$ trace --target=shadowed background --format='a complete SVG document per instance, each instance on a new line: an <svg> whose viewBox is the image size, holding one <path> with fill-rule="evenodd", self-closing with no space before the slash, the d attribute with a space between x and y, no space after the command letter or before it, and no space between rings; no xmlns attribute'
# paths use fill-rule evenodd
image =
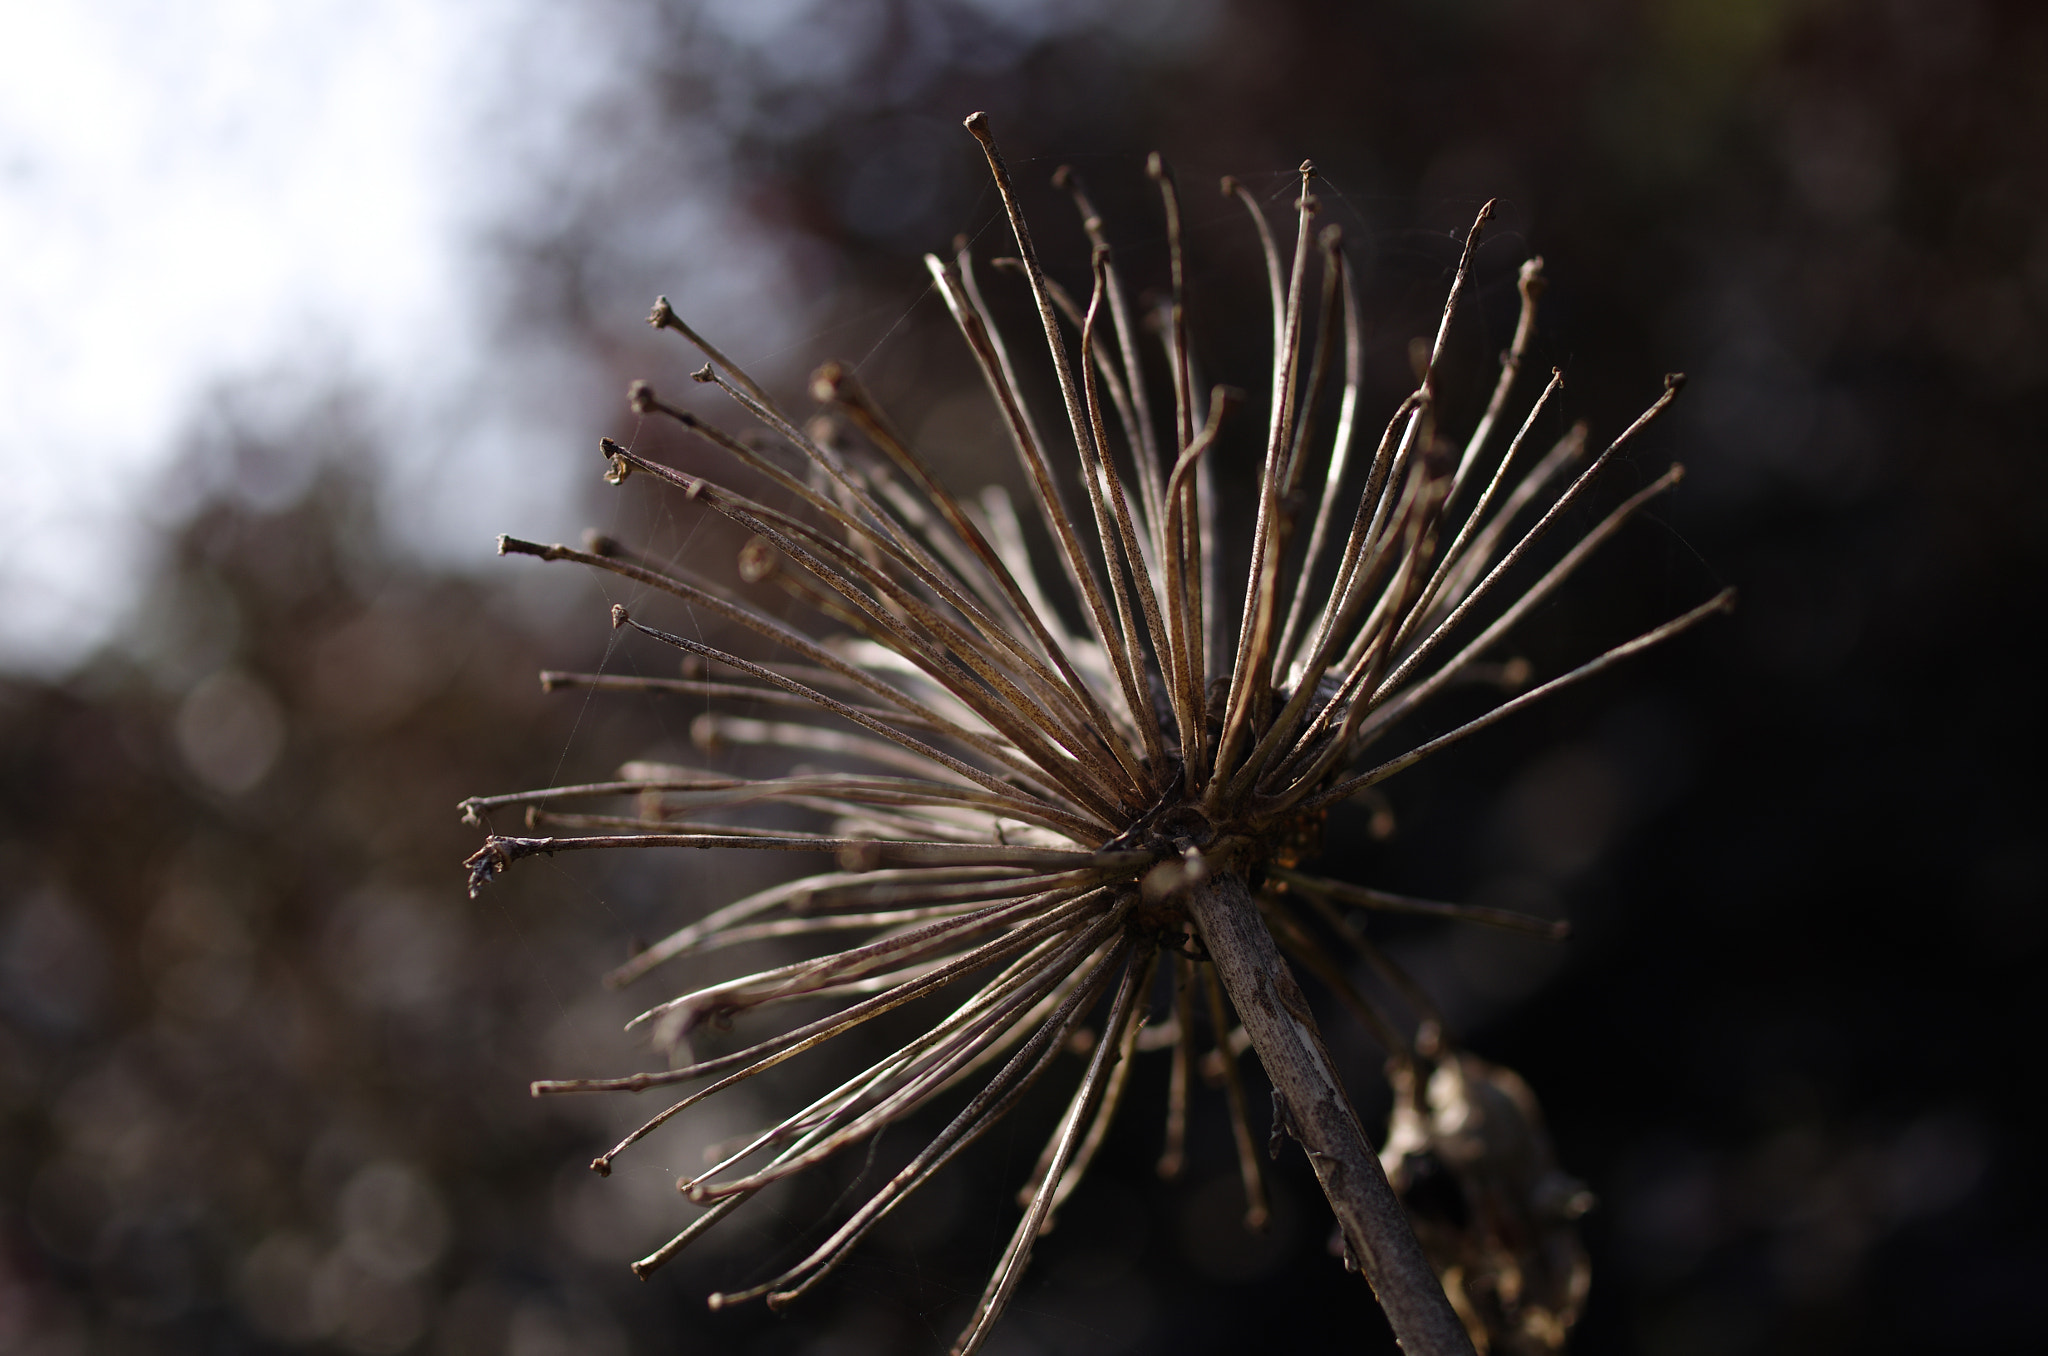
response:
<svg viewBox="0 0 2048 1356"><path fill-rule="evenodd" d="M462 319L422 350L350 336L177 369L190 389L117 460L94 444L172 357L129 354L98 383L24 382L1 453L22 523L5 559L11 666L0 699L0 1351L856 1352L943 1348L1006 1237L1050 1110L1029 1105L792 1313L704 1312L702 1294L758 1280L830 1216L862 1165L757 1201L644 1286L624 1266L690 1217L672 1179L783 1098L719 1100L601 1180L582 1167L643 1104L528 1100L527 1079L634 1068L620 1024L642 1005L596 982L628 949L769 878L754 860L529 862L473 903L461 894L461 796L600 777L643 753L698 758L689 704L538 691L538 668L671 672L670 659L612 640L603 589L532 561L487 562L490 530L564 541L591 525L725 571L737 545L643 485L599 486L601 432L685 464L700 454L630 416L618 392L642 375L680 397L698 357L639 322L657 291L797 408L812 364L843 357L967 488L1010 470L918 255L967 233L983 257L1008 251L963 114L987 109L1054 269L1078 288L1086 254L1050 171L1074 165L1141 283L1164 277L1145 151L1173 161L1189 205L1194 325L1206 376L1256 386L1268 330L1250 227L1211 187L1227 171L1284 214L1304 155L1363 275L1371 411L1391 408L1479 204L1501 199L1454 352L1481 374L1514 323L1514 265L1539 252L1551 277L1533 366L1564 369L1563 410L1609 438L1679 369L1693 385L1616 478L1624 490L1683 459L1686 484L1525 629L1522 649L1544 674L1734 583L1737 615L1390 783L1395 835L1333 817L1324 868L1389 889L1571 917L1565 947L1416 926L1387 929L1474 1051L1523 1072L1543 1099L1564 1164L1592 1186L1594 1285L1575 1351L1876 1351L2019 1345L2048 1274L2030 1083L2047 927L2033 619L2048 535L2041 445L2048 428L2047 21L2029 5L1890 0L1117 5L953 0L669 5L609 0L557 33L520 11L448 6L478 33L517 33L477 75L469 137L503 134L489 183L428 167L466 273L432 275ZM1156 1180L1163 1067L1145 1064L1104 1157L1046 1242L992 1351L1121 1353L1392 1348L1364 1288L1326 1254L1327 1216L1298 1153L1274 1166L1275 1226L1245 1235L1220 1096L1200 1098L1184 1180ZM1326 1021L1370 1124L1386 1114L1377 1053L1336 1011ZM342 228L320 245L345 279L420 266ZM380 184L343 163L313 219L346 221ZM60 386L114 406L105 427L55 441L78 411L34 402ZM8 189L32 230L72 228L24 169ZM365 70L406 70L407 30L363 46ZM4 123L13 164L37 166L31 123ZM898 1129L876 1151L877 1172L911 1147ZM287 88L233 106L256 123Z"/></svg>

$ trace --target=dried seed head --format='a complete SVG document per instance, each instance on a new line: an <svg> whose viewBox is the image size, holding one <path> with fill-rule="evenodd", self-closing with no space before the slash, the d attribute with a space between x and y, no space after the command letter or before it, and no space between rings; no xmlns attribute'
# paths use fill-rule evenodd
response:
<svg viewBox="0 0 2048 1356"><path fill-rule="evenodd" d="M1435 377L1491 203L1473 224L1434 338L1416 341L1416 388L1374 438L1362 431L1360 321L1340 230L1311 235L1313 165L1303 162L1292 251L1283 250L1258 200L1227 178L1261 238L1274 334L1258 483L1248 487L1252 565L1241 586L1225 579L1211 446L1249 401L1231 387L1200 393L1191 376L1178 196L1163 160L1147 161L1166 215L1171 297L1154 315L1135 314L1094 208L1069 170L1058 172L1092 247L1086 299L1045 275L985 115L968 118L1002 199L1061 396L1053 411L1028 405L964 244L926 265L993 397L1052 553L1034 559L1006 494L959 501L841 364L820 367L810 391L834 418L801 423L658 298L649 323L682 334L708 358L694 379L718 387L771 436L764 448L668 405L638 382L628 400L734 459L763 490L688 475L606 439L609 482L638 470L748 533L737 571L746 583L775 582L833 631L829 638L608 538L580 550L500 538L499 552L581 563L681 599L695 619L686 637L612 610L613 625L685 655L682 678L548 673L546 685L667 692L809 720L705 712L691 726L697 746L769 745L808 765L768 779L632 762L614 780L464 801L471 823L517 805L562 836L490 836L469 862L472 892L525 856L598 849L711 848L822 855L826 870L725 904L638 953L609 980L627 984L682 955L777 938L803 954L655 1004L636 1020L673 1065L623 1078L537 1082L536 1095L665 1087L687 1091L593 1163L596 1170L700 1101L925 996L952 1004L923 1031L678 1183L706 1212L633 1270L645 1276L757 1192L863 1141L958 1086L968 1099L925 1147L809 1254L767 1283L710 1301L787 1303L820 1282L867 1232L1071 1056L1087 1064L1020 1199L1025 1212L956 1351L976 1350L1103 1139L1137 1051L1167 1049L1173 1061L1163 1174L1179 1169L1191 1070L1211 1071L1229 1099L1250 1223L1264 1220L1263 1184L1237 1059L1282 1009L1321 1048L1281 953L1319 978L1387 1049L1406 1099L1389 1166L1413 1191L1417 1152L1481 1180L1503 1153L1548 1160L1539 1120L1512 1077L1440 1043L1429 997L1360 931L1352 908L1422 913L1558 937L1554 921L1403 898L1306 874L1330 806L1361 798L1380 837L1393 823L1377 785L1423 758L1728 606L1727 594L1532 689L1527 661L1501 652L1511 633L1677 472L1626 500L1526 585L1503 587L1612 457L1667 406L1678 383L1575 477L1583 427L1539 457L1524 453L1559 385L1555 375L1506 434L1543 284L1538 260L1521 270L1522 315L1485 412L1457 444ZM1260 1044L1277 1096L1271 1145L1302 1139L1359 1254L1411 1351L1461 1349L1458 1321L1400 1274L1400 1244L1356 1233L1344 1176L1380 1178L1369 1153L1336 1175L1321 1105L1344 1106L1333 1072L1305 1098L1287 1052ZM1464 1231L1430 1249L1484 1334L1571 1323L1584 1269L1568 1264L1512 1304L1498 1240ZM1417 743L1390 743L1434 698L1452 686L1491 685L1503 698L1483 714ZM693 1053L692 1032L802 1002L797 1025L723 1054ZM1502 1132L1469 1153L1436 1104L1445 1076ZM762 660L692 638L705 620L755 637ZM1517 1209L1553 1192L1541 1174L1506 1194ZM1251 952L1272 1003L1247 1008ZM607 817L562 808L607 799L624 807ZM1225 928L1217 900L1243 901ZM1389 998L1419 1024L1407 1037ZM1377 977L1361 990L1350 956Z"/></svg>

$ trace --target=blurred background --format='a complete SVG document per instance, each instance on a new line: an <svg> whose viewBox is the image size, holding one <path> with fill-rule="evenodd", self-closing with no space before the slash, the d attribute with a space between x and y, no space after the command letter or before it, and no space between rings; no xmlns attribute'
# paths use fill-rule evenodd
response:
<svg viewBox="0 0 2048 1356"><path fill-rule="evenodd" d="M1563 1162L1599 1196L1580 1353L2020 1349L2048 1283L2037 1081L2045 915L2039 665L2029 657L2048 538L2048 12L2019 0L1375 0L713 0L159 7L108 2L0 16L0 1352L856 1353L943 1349L1014 1223L1011 1201L1051 1113L1029 1107L792 1313L705 1312L703 1294L762 1278L837 1211L861 1164L747 1209L645 1285L624 1267L690 1217L671 1180L768 1105L719 1101L602 1180L583 1166L642 1105L528 1099L530 1077L626 1071L642 1057L617 1028L640 1004L597 983L627 951L755 882L753 862L531 862L473 902L462 894L460 797L598 777L646 752L695 757L686 705L538 691L537 669L668 664L612 640L595 582L490 554L493 532L572 542L586 526L703 553L717 574L734 548L643 485L600 486L600 433L691 457L624 409L630 377L681 390L698 357L641 322L656 292L795 406L814 363L841 357L970 478L995 430L918 260L962 233L1007 252L964 113L988 110L1056 270L1086 281L1080 232L1046 178L1073 164L1141 283L1165 276L1145 152L1164 151L1187 194L1196 347L1208 373L1255 386L1267 327L1249 224L1209 187L1228 171L1284 213L1304 155L1363 275L1373 399L1390 407L1480 202L1502 199L1456 351L1481 372L1514 324L1514 266L1540 252L1550 272L1536 362L1565 370L1564 411L1610 437L1679 369L1694 383L1619 475L1624 490L1682 458L1687 482L1527 630L1525 652L1547 673L1734 583L1738 614L1390 784L1395 836L1333 820L1328 870L1392 889L1569 916L1565 947L1420 927L1387 932L1476 1052L1519 1069L1543 1098ZM1393 1349L1363 1286L1326 1255L1327 1215L1298 1154L1276 1165L1274 1228L1247 1236L1219 1097L1199 1101L1188 1175L1156 1180L1163 1068L1147 1065L1097 1171L1041 1250L996 1347L1007 1354ZM1370 1122L1388 1106L1371 1047L1336 1013L1328 1025Z"/></svg>

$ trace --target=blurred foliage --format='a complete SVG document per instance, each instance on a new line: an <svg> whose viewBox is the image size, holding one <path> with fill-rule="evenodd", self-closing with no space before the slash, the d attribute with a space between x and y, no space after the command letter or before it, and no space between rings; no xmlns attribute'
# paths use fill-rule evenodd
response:
<svg viewBox="0 0 2048 1356"><path fill-rule="evenodd" d="M1595 1285L1577 1351L1880 1351L2019 1343L2048 1270L2038 1239L2041 1119L2025 1093L2047 931L2037 665L2025 635L2043 580L2048 373L2048 14L2016 0L1592 0L1090 6L993 0L617 4L602 21L637 25L660 78L575 135L636 148L629 167L499 241L528 278L519 321L585 336L629 378L646 351L606 340L615 298L665 286L625 268L690 174L693 137L735 147L734 208L783 237L820 309L817 348L781 362L850 355L911 426L946 429L957 364L918 310L918 254L994 219L959 117L985 107L1023 175L1075 163L1144 270L1158 257L1141 154L1165 150L1194 200L1224 170L1270 192L1312 155L1372 289L1375 371L1389 390L1477 203L1505 199L1467 358L1482 364L1511 313L1514 260L1540 251L1551 273L1541 356L1567 370L1567 408L1611 433L1670 368L1695 376L1667 440L1694 473L1662 527L1621 544L1599 583L1530 629L1535 656L1669 612L1711 580L1744 589L1734 622L1390 786L1401 831L1385 846L1335 826L1328 867L1416 893L1562 911L1580 927L1566 951L1422 928L1394 935L1481 1053L1520 1069L1543 1097L1566 1165L1593 1185ZM889 1351L939 1344L1010 1218L1006 1189L1035 1145L994 1145L915 1222L790 1316L702 1313L708 1280L754 1270L825 1208L791 1197L764 1224L641 1287L622 1263L683 1211L660 1164L601 1183L582 1171L613 1113L526 1100L529 1076L626 1068L625 1001L594 985L628 942L735 885L727 868L541 869L472 905L460 896L460 796L585 776L678 739L658 709L537 692L533 671L599 663L603 604L507 564L501 586L432 576L382 533L363 488L332 468L291 504L254 507L227 492L169 538L134 636L65 683L0 686L0 1351L345 1350L355 1352ZM1152 1181L1157 1124L1133 1113L1035 1267L1004 1339L1013 1351L1353 1350L1384 1328L1325 1250L1322 1208L1298 1159L1282 1161L1273 1233L1238 1231L1221 1119L1199 1124L1189 1184ZM1219 375L1265 359L1243 216L1221 202L1191 212L1202 360ZM1050 193L1033 204L1056 266L1084 257ZM731 1130L703 1124L663 1152L681 1158ZM1336 1042L1370 1088L1370 1051L1340 1027Z"/></svg>

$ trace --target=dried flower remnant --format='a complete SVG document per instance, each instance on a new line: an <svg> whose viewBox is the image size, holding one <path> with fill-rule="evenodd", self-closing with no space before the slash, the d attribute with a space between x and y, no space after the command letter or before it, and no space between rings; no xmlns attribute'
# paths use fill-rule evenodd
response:
<svg viewBox="0 0 2048 1356"><path fill-rule="evenodd" d="M698 1102L921 998L942 1000L923 1031L679 1185L708 1210L635 1269L644 1277L745 1201L959 1088L950 1121L813 1251L767 1283L710 1301L788 1303L820 1283L872 1227L1012 1109L1067 1051L1087 1045L1086 1065L1022 1194L1023 1215L954 1351L979 1349L1116 1114L1136 1051L1171 1051L1164 1172L1178 1168L1196 1063L1222 1077L1253 1224L1264 1216L1258 1145L1235 1057L1254 1048L1273 1086L1272 1150L1298 1139L1333 1205L1346 1258L1365 1273L1409 1352L1470 1351L1471 1344L1370 1147L1283 953L1321 979L1368 1026L1412 1088L1421 1058L1390 1014L1348 978L1354 951L1425 1017L1428 1000L1352 922L1349 906L1439 914L1549 934L1553 925L1517 915L1403 899L1303 873L1327 811L1430 755L1729 606L1726 594L1446 731L1389 752L1387 739L1446 687L1502 674L1500 642L1645 503L1677 481L1676 468L1621 504L1528 585L1500 587L1618 451L1671 402L1679 380L1582 471L1583 428L1531 462L1523 448L1560 383L1554 374L1510 436L1503 420L1532 336L1540 263L1521 271L1522 316L1486 410L1459 449L1441 435L1436 373L1490 204L1466 244L1419 385L1370 444L1359 435L1360 321L1339 231L1312 234L1314 168L1303 165L1292 258L1282 253L1256 200L1229 180L1264 240L1275 340L1250 566L1240 605L1223 580L1209 452L1244 397L1192 380L1175 181L1155 156L1173 278L1152 340L1137 321L1093 206L1062 170L1094 250L1086 303L1045 276L985 117L968 118L1002 196L1061 395L1063 429L1026 404L967 251L926 263L993 395L1054 551L1044 579L1006 495L957 500L843 367L828 364L812 381L826 421L803 426L660 300L650 321L684 336L709 359L700 372L780 440L765 452L635 383L633 408L673 420L775 488L774 503L602 442L614 484L637 470L753 534L741 574L780 585L835 629L823 639L678 566L600 539L585 550L501 538L500 551L577 562L624 577L770 643L757 660L613 612L613 623L685 653L682 678L549 673L547 685L667 691L764 707L777 718L702 717L703 734L873 767L755 779L638 762L612 781L467 800L470 821L516 805L552 836L491 835L468 863L473 891L523 857L574 850L673 847L822 853L835 868L731 902L646 949L610 977L623 985L677 957L769 937L815 943L825 954L726 980L655 1005L635 1020L679 1066L612 1079L536 1083L536 1094L688 1089L592 1164L598 1170ZM687 1034L759 1009L822 1001L830 1010L729 1054L694 1059ZM745 822L767 805L816 812L830 827L800 832ZM1145 343L1161 346L1171 404L1154 414ZM1063 586L1077 605L1078 633L1044 595ZM563 808L606 798L631 808L610 816ZM1326 437L1316 419L1331 396L1338 412Z"/></svg>
<svg viewBox="0 0 2048 1356"><path fill-rule="evenodd" d="M1591 1273L1575 1224L1594 1203L1584 1185L1560 1170L1533 1093L1519 1075L1458 1050L1430 1049L1434 1068L1425 1079L1415 1064L1398 1064L1393 1071L1395 1109L1381 1160L1449 1297L1481 1352L1498 1349L1514 1356L1539 1356L1562 1349L1587 1293Z"/></svg>

